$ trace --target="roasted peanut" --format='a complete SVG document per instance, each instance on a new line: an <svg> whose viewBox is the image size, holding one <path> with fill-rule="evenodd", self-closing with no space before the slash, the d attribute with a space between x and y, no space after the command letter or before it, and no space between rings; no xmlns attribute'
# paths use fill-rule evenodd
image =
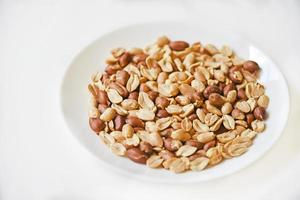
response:
<svg viewBox="0 0 300 200"><path fill-rule="evenodd" d="M90 127L94 132L98 133L104 129L105 127L105 123L101 120L97 118L89 118L89 123Z"/></svg>
<svg viewBox="0 0 300 200"><path fill-rule="evenodd" d="M119 63L121 67L124 67L130 63L131 59L131 55L127 52L126 52L120 56L119 59Z"/></svg>
<svg viewBox="0 0 300 200"><path fill-rule="evenodd" d="M187 42L183 41L173 41L169 43L169 46L172 50L177 51L182 51L188 47L189 47L189 44Z"/></svg>
<svg viewBox="0 0 300 200"><path fill-rule="evenodd" d="M209 101L211 105L218 106L222 106L225 102L225 98L223 98L220 94L216 93L211 93L209 96Z"/></svg>
<svg viewBox="0 0 300 200"><path fill-rule="evenodd" d="M243 64L243 68L248 71L252 73L253 73L259 70L259 67L257 63L253 61L249 60L247 61Z"/></svg>
<svg viewBox="0 0 300 200"><path fill-rule="evenodd" d="M116 81L124 86L126 86L128 80L130 76L128 72L124 70L118 70L116 73Z"/></svg>
<svg viewBox="0 0 300 200"><path fill-rule="evenodd" d="M114 119L115 130L121 131L123 126L125 123L125 117L120 115L117 115Z"/></svg>
<svg viewBox="0 0 300 200"><path fill-rule="evenodd" d="M223 91L224 96L227 96L229 92L229 91L234 90L235 90L235 85L233 83L229 83L231 84L226 85L223 90Z"/></svg>
<svg viewBox="0 0 300 200"><path fill-rule="evenodd" d="M126 153L128 157L128 158L137 163L144 164L146 164L147 159L147 155L138 148L134 148L136 147L128 149Z"/></svg>
<svg viewBox="0 0 300 200"><path fill-rule="evenodd" d="M152 145L144 141L143 141L140 143L140 147L141 151L145 152L147 154L152 154L153 150L153 149Z"/></svg>
<svg viewBox="0 0 300 200"><path fill-rule="evenodd" d="M165 110L161 109L157 111L156 116L160 118L164 118L169 116L169 113Z"/></svg>
<svg viewBox="0 0 300 200"><path fill-rule="evenodd" d="M211 85L209 86L204 90L203 95L204 97L208 99L210 95L210 94L214 93L221 94L221 91L217 86Z"/></svg>
<svg viewBox="0 0 300 200"><path fill-rule="evenodd" d="M128 116L126 120L126 123L130 124L132 127L138 127L143 128L144 126L144 122L140 119L136 117L130 116Z"/></svg>
<svg viewBox="0 0 300 200"><path fill-rule="evenodd" d="M139 93L135 91L130 93L129 94L128 99L133 99L137 101L138 99Z"/></svg>
<svg viewBox="0 0 300 200"><path fill-rule="evenodd" d="M155 101L155 103L157 107L162 109L166 108L169 104L169 100L167 98L163 97L157 97Z"/></svg>
<svg viewBox="0 0 300 200"><path fill-rule="evenodd" d="M265 120L266 118L266 113L265 108L259 106L255 108L253 112L255 118L259 120Z"/></svg>

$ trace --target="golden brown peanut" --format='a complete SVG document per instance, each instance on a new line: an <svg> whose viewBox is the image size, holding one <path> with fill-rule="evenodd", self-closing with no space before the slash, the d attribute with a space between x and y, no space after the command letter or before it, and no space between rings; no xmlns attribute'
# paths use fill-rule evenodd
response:
<svg viewBox="0 0 300 200"><path fill-rule="evenodd" d="M169 105L169 100L165 97L157 97L155 101L156 106L159 108L163 109Z"/></svg>
<svg viewBox="0 0 300 200"><path fill-rule="evenodd" d="M172 50L177 51L182 51L188 47L189 47L189 44L187 42L183 41L173 41L169 43L169 46Z"/></svg>
<svg viewBox="0 0 300 200"><path fill-rule="evenodd" d="M105 123L101 120L97 118L89 118L89 123L90 127L94 132L98 133L104 129L105 127Z"/></svg>
<svg viewBox="0 0 300 200"><path fill-rule="evenodd" d="M99 104L98 106L98 110L99 110L101 114L106 110L107 107L108 109L108 105L104 104Z"/></svg>
<svg viewBox="0 0 300 200"><path fill-rule="evenodd" d="M205 89L203 93L204 97L208 99L210 95L210 94L215 93L221 94L221 91L219 87L212 85L209 86Z"/></svg>
<svg viewBox="0 0 300 200"><path fill-rule="evenodd" d="M111 120L114 119L114 118L116 115L117 114L115 109L111 108L107 108L100 116L100 119L106 122Z"/></svg>
<svg viewBox="0 0 300 200"><path fill-rule="evenodd" d="M126 153L128 157L128 158L137 163L144 164L146 164L147 158L146 154L143 152L138 148L134 148L136 147L128 149Z"/></svg>
<svg viewBox="0 0 300 200"><path fill-rule="evenodd" d="M132 127L139 127L143 128L144 126L144 122L140 119L136 117L130 116L128 116L126 120L126 123L130 124Z"/></svg>
<svg viewBox="0 0 300 200"><path fill-rule="evenodd" d="M222 106L225 102L225 100L220 94L216 93L211 93L209 96L209 101L211 105L218 106Z"/></svg>
<svg viewBox="0 0 300 200"><path fill-rule="evenodd" d="M126 86L128 80L130 76L129 73L124 70L118 70L116 73L116 81L124 86Z"/></svg>
<svg viewBox="0 0 300 200"><path fill-rule="evenodd" d="M97 101L98 99L99 104L109 105L109 101L107 93L105 91L99 90L97 94L98 97Z"/></svg>
<svg viewBox="0 0 300 200"><path fill-rule="evenodd" d="M153 149L152 145L144 141L143 141L140 143L140 147L141 151L145 152L147 154L152 154L153 150Z"/></svg>
<svg viewBox="0 0 300 200"><path fill-rule="evenodd" d="M169 113L165 110L161 109L157 111L156 116L160 118L164 118L169 116Z"/></svg>
<svg viewBox="0 0 300 200"><path fill-rule="evenodd" d="M126 88L121 84L117 82L111 82L109 85L109 86L111 89L115 89L122 97L126 98L128 96L128 92Z"/></svg>
<svg viewBox="0 0 300 200"><path fill-rule="evenodd" d="M168 160L168 159L176 157L174 156L176 155L172 152L167 150L163 150L159 152L159 156L161 156L164 160Z"/></svg>
<svg viewBox="0 0 300 200"><path fill-rule="evenodd" d="M114 126L115 130L121 131L123 126L125 123L125 117L120 115L117 115L114 119Z"/></svg>
<svg viewBox="0 0 300 200"><path fill-rule="evenodd" d="M229 83L231 84L226 85L223 90L223 91L224 96L227 96L229 92L229 91L234 90L235 90L235 85L233 83Z"/></svg>
<svg viewBox="0 0 300 200"><path fill-rule="evenodd" d="M255 108L253 112L255 118L259 120L265 120L266 118L266 113L265 108L259 106Z"/></svg>
<svg viewBox="0 0 300 200"><path fill-rule="evenodd" d="M133 99L137 101L138 99L138 95L140 94L136 91L129 93L128 99Z"/></svg>
<svg viewBox="0 0 300 200"><path fill-rule="evenodd" d="M240 88L239 90L238 88L237 96L240 100L244 100L244 101L248 99L247 97L244 89Z"/></svg>
<svg viewBox="0 0 300 200"><path fill-rule="evenodd" d="M131 55L127 52L123 54L119 57L119 63L121 67L124 67L130 63L131 59Z"/></svg>
<svg viewBox="0 0 300 200"><path fill-rule="evenodd" d="M260 69L257 63L253 61L249 60L247 61L243 64L243 68L248 71L252 73L253 73L259 70Z"/></svg>
<svg viewBox="0 0 300 200"><path fill-rule="evenodd" d="M203 147L203 143L198 142L200 141L194 140L189 140L185 142L185 145L189 145L197 148L198 149L202 149Z"/></svg>

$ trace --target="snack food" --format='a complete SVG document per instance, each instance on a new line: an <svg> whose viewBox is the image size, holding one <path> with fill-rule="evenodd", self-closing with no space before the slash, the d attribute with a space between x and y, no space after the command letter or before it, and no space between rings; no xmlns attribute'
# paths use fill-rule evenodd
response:
<svg viewBox="0 0 300 200"><path fill-rule="evenodd" d="M224 160L242 155L251 146L256 135L264 131L265 127L264 121L267 116L266 109L270 101L265 92L265 87L257 81L261 69L255 61L245 61L238 57L228 46L223 46L220 50L211 44L203 45L199 42L192 44L182 41L172 41L164 36L159 38L155 43L143 49L133 48L128 51L123 48L118 48L111 51L112 56L106 60L105 72L92 75L92 81L88 86L91 96L91 108L89 114L89 125L109 147L113 153L119 156L125 156L137 163L145 164L152 168L164 168L176 173L184 172L189 170L198 171L218 164Z"/></svg>

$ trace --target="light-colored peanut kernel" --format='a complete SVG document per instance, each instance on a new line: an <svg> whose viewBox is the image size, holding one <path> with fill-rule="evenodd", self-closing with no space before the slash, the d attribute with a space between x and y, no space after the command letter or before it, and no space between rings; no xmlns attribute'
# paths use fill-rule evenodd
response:
<svg viewBox="0 0 300 200"><path fill-rule="evenodd" d="M176 155L179 156L187 157L195 153L197 149L198 148L188 145L184 145L182 146L176 151Z"/></svg>
<svg viewBox="0 0 300 200"><path fill-rule="evenodd" d="M260 96L257 102L258 105L262 107L267 108L269 104L269 97L267 95L263 95L261 96Z"/></svg>
<svg viewBox="0 0 300 200"><path fill-rule="evenodd" d="M169 105L166 109L167 112L171 114L180 114L182 111L182 107L178 105Z"/></svg>
<svg viewBox="0 0 300 200"><path fill-rule="evenodd" d="M206 133L201 133L197 136L197 140L202 143L206 143L213 140L215 137L214 133L212 132L204 132Z"/></svg>
<svg viewBox="0 0 300 200"><path fill-rule="evenodd" d="M190 139L191 137L189 133L182 129L180 129L173 131L171 134L171 138L182 141L186 141Z"/></svg>
<svg viewBox="0 0 300 200"><path fill-rule="evenodd" d="M197 158L191 162L190 163L190 169L193 171L200 171L204 169L208 164L209 163L209 159L205 157L201 157Z"/></svg>
<svg viewBox="0 0 300 200"><path fill-rule="evenodd" d="M100 116L100 119L104 121L109 121L113 119L116 115L116 113L115 109L111 108L107 108Z"/></svg>
<svg viewBox="0 0 300 200"><path fill-rule="evenodd" d="M108 89L107 93L109 100L113 103L117 103L115 104L122 102L123 98L122 97L117 91L118 90L112 89Z"/></svg>
<svg viewBox="0 0 300 200"><path fill-rule="evenodd" d="M139 85L140 84L139 77L137 74L133 73L132 73L129 78L126 85L126 89L130 92L134 91Z"/></svg>
<svg viewBox="0 0 300 200"><path fill-rule="evenodd" d="M252 129L256 132L260 133L260 132L264 131L265 127L265 125L263 121L255 120L251 123L251 125Z"/></svg>
<svg viewBox="0 0 300 200"><path fill-rule="evenodd" d="M233 130L235 127L235 122L232 116L228 115L224 115L223 118L223 124L225 128L229 130Z"/></svg>
<svg viewBox="0 0 300 200"><path fill-rule="evenodd" d="M138 110L136 114L138 118L143 120L146 121L150 121L154 119L155 115L155 113L147 108L143 108L143 109Z"/></svg>
<svg viewBox="0 0 300 200"><path fill-rule="evenodd" d="M163 160L160 156L156 155L152 155L152 156L148 158L146 162L147 166L149 166L151 168L156 168L160 167L163 162Z"/></svg>
<svg viewBox="0 0 300 200"><path fill-rule="evenodd" d="M110 150L115 154L120 156L124 156L126 151L126 148L120 143L114 143L110 145Z"/></svg>

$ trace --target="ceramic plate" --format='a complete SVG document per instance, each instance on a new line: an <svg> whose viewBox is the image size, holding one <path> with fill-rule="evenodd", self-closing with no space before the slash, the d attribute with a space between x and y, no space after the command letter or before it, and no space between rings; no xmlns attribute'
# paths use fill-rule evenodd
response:
<svg viewBox="0 0 300 200"><path fill-rule="evenodd" d="M157 182L168 182L172 183L195 182L204 181L231 174L251 164L266 153L280 136L287 120L289 109L289 95L287 85L281 73L275 63L263 52L254 44L237 33L225 32L214 27L207 27L204 25L176 23L148 23L121 28L105 35L89 45L78 54L71 63L66 73L62 82L61 95L61 102L63 115L72 135L78 139L80 143L99 159L108 170L112 169L130 177ZM132 47L142 47L155 41L160 35L166 35L173 40L185 40L189 42L201 41L203 43L212 43L219 47L224 44L229 45L241 58L257 61L262 69L260 80L266 87L266 93L270 98L270 102L268 110L269 116L266 122L267 130L258 135L248 152L239 157L227 160L216 166L200 172L191 172L179 174L174 174L166 170L160 169L151 169L143 165L137 164L126 158L115 156L100 140L89 128L88 122L89 94L87 88L91 75L97 71L102 71L105 66L105 60L109 55L110 50L117 47L124 47L128 49Z"/></svg>

